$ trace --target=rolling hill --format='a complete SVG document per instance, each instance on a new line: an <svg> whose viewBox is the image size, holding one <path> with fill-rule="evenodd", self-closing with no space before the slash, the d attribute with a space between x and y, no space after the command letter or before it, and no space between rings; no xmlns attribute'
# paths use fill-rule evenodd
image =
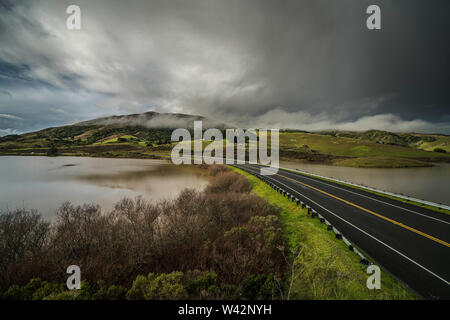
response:
<svg viewBox="0 0 450 320"><path fill-rule="evenodd" d="M167 157L172 149L171 134L174 128L182 127L192 129L195 120L202 120L204 129L211 127L222 129L229 127L222 123L196 115L147 112L146 113L99 118L65 126L44 129L39 131L17 135L11 135L0 138L0 155L56 155L110 157L150 158ZM280 159L314 163L360 167L405 167L428 166L441 161L450 162L450 136L404 133L396 133L374 130L362 132L338 131L311 132L292 130L281 130L280 135Z"/></svg>

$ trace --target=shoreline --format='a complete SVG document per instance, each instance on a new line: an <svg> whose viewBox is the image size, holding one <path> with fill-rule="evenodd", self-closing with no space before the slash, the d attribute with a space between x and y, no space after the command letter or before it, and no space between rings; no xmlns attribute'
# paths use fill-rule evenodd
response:
<svg viewBox="0 0 450 320"><path fill-rule="evenodd" d="M376 161L381 159L385 161L390 159L388 158L379 157L367 158L359 158L359 157L342 160L336 162L322 161L303 161L293 158L280 157L279 161L288 161L300 164L317 165L336 167L370 169L403 169L424 168L437 166L434 163L450 163L447 161L438 161L438 159L434 159L430 162L407 158L392 158L394 159L408 162L410 161L415 162L412 164L394 165L340 165L339 162L352 161L358 161L367 159ZM82 157L101 158L136 159L159 159L163 160L171 157L170 154L147 154L121 155L113 155L103 154L99 155L91 154L77 154L61 153L53 156L49 156L45 153L0 153L0 156L26 156L30 157L34 156L53 157L57 156L64 157Z"/></svg>

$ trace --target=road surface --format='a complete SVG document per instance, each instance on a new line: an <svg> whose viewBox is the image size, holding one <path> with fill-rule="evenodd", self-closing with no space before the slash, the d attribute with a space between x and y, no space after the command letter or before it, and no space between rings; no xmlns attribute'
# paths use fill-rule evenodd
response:
<svg viewBox="0 0 450 320"><path fill-rule="evenodd" d="M318 212L354 244L365 252L375 263L391 273L406 284L424 298L441 299L450 299L450 216L445 214L412 205L332 182L281 169L278 174L263 177L307 204ZM234 166L253 174L259 176L261 168L257 165L242 164Z"/></svg>

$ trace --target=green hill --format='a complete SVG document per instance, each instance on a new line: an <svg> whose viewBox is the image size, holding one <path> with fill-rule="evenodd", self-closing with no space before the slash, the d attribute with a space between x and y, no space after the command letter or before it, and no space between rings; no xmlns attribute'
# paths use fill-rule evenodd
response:
<svg viewBox="0 0 450 320"><path fill-rule="evenodd" d="M181 114L164 114L153 112L147 113L99 118L71 125L56 127L19 135L11 135L0 138L0 155L57 155L142 158L167 157L172 149L171 135L174 128L182 127L192 129L195 120L202 120L204 129L211 127L226 129L225 125L200 116ZM397 133L375 130L362 132L338 131L311 132L291 130L281 130L280 135L280 159L304 162L357 167L406 167L429 166L434 162L450 162L450 137L444 135L405 133ZM210 143L205 141L204 146Z"/></svg>

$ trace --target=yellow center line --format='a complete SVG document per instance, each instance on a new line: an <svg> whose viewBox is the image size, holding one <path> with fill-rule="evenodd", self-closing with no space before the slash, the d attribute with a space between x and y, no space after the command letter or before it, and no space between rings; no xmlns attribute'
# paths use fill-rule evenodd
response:
<svg viewBox="0 0 450 320"><path fill-rule="evenodd" d="M397 221L384 216L380 214L365 208L336 196L317 188L302 182L292 178L277 174L279 176L293 181L320 192L331 197L350 205L376 216L380 218L390 222L396 225L411 231L422 236L449 247L450 247L450 243L448 243L442 240L427 234L423 232Z"/></svg>

